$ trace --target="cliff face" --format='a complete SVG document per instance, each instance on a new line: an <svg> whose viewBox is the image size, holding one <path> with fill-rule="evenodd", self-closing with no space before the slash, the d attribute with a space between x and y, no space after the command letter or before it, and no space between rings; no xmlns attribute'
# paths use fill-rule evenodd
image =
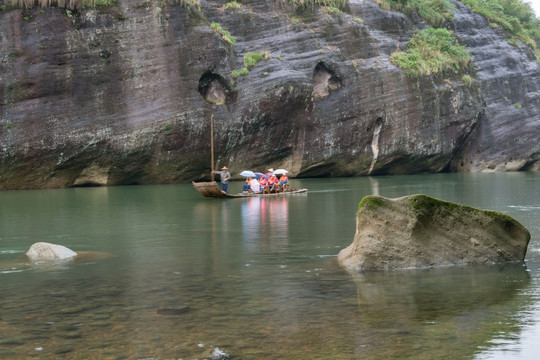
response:
<svg viewBox="0 0 540 360"><path fill-rule="evenodd" d="M540 169L540 67L533 52L521 43L517 48L509 44L502 30L490 27L488 21L457 2L453 21L446 25L470 52L474 64L468 71L474 82L466 84L459 73L411 78L389 61L389 56L398 49L404 50L415 30L426 26L419 17L386 11L368 0L352 0L339 14L316 7L299 12L279 0L245 0L240 10L224 9L224 1L201 1L201 7L151 1L119 0L116 6L73 12L52 8L0 13L0 100L0 189L56 187L97 184L136 184L181 182L207 177L210 169L210 117L214 117L214 140L217 166L227 165L233 174L245 169L264 170L269 166L288 168L294 176L347 176L373 174L402 174L443 171L536 170ZM266 57L249 69L248 75L233 76L233 71L243 67L243 55L250 52L266 53ZM211 23L219 23L237 42L231 45L226 35L215 30Z"/></svg>

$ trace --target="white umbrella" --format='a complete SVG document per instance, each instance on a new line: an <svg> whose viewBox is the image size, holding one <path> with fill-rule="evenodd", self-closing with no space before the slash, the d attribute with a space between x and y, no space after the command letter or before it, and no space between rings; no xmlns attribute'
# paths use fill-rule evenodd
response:
<svg viewBox="0 0 540 360"><path fill-rule="evenodd" d="M255 173L253 171L245 170L240 173L241 176L250 177L256 177Z"/></svg>
<svg viewBox="0 0 540 360"><path fill-rule="evenodd" d="M274 171L274 173L275 175L280 174L287 174L288 172L287 170L283 169L278 169Z"/></svg>

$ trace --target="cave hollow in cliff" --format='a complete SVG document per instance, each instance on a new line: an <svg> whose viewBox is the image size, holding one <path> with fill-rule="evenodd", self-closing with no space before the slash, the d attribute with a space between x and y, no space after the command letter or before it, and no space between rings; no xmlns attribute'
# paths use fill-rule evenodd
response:
<svg viewBox="0 0 540 360"><path fill-rule="evenodd" d="M203 73L199 80L198 93L208 102L217 105L229 104L235 101L236 97L236 93L227 80L222 75L210 70Z"/></svg>
<svg viewBox="0 0 540 360"><path fill-rule="evenodd" d="M319 99L327 97L331 93L337 90L342 87L341 77L324 61L319 61L315 67L313 75L313 95L315 99Z"/></svg>

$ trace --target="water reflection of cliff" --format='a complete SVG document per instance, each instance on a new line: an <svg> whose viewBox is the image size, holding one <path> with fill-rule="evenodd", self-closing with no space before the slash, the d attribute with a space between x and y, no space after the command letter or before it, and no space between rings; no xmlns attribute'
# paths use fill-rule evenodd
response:
<svg viewBox="0 0 540 360"><path fill-rule="evenodd" d="M521 317L516 315L529 306L532 300L520 292L530 281L529 275L522 264L501 266L473 267L389 273L376 272L353 275L357 288L358 310L361 318L363 331L368 330L367 338L360 339L356 346L357 352L361 354L363 359L399 358L429 359L438 358L471 358L481 350L492 346L496 339L515 336L524 325Z"/></svg>
<svg viewBox="0 0 540 360"><path fill-rule="evenodd" d="M241 212L244 239L250 247L254 248L259 247L264 250L269 251L278 251L288 244L289 228L288 220L289 218L289 202L287 198L269 198L257 197L245 199L242 205Z"/></svg>

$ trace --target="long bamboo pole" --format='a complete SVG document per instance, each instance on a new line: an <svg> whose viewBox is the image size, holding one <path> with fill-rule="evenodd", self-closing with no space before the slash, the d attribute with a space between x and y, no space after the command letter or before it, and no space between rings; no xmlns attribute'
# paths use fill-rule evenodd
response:
<svg viewBox="0 0 540 360"><path fill-rule="evenodd" d="M213 183L214 179L214 145L213 126L213 113L211 116L210 124L211 142L211 171L212 169L211 176L211 180Z"/></svg>

